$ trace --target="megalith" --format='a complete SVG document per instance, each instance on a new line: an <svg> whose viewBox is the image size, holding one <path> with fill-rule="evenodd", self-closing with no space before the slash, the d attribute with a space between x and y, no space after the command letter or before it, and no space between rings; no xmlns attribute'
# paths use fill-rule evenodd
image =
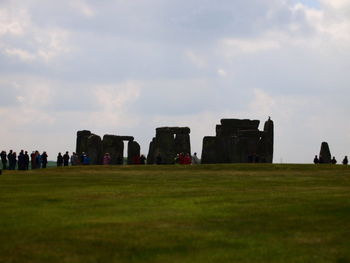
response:
<svg viewBox="0 0 350 263"><path fill-rule="evenodd" d="M331 155L328 143L326 142L322 142L319 156L320 162L321 163L331 163Z"/></svg>
<svg viewBox="0 0 350 263"><path fill-rule="evenodd" d="M236 163L259 162L267 162L272 163L273 155L273 122L269 119L265 124L264 131L259 131L258 127L259 127L260 120L238 119L223 119L219 122L222 124L216 126L216 137L210 136L204 137L203 141L202 156L202 163Z"/></svg>
<svg viewBox="0 0 350 263"><path fill-rule="evenodd" d="M123 164L124 143L121 137L120 136L112 135L104 135L102 143L103 154L108 153L109 153L111 157L111 161L110 164L119 164L119 165Z"/></svg>
<svg viewBox="0 0 350 263"><path fill-rule="evenodd" d="M135 141L133 141L129 140L128 145L128 164L139 164L140 152L140 144Z"/></svg>
<svg viewBox="0 0 350 263"><path fill-rule="evenodd" d="M161 164L174 164L175 160L176 154L181 153L187 153L191 154L190 137L190 128L186 127L160 127L156 129L156 136L152 139L149 150L147 158L147 163L152 164L156 163L157 156L161 156Z"/></svg>
<svg viewBox="0 0 350 263"><path fill-rule="evenodd" d="M76 149L76 153L80 156L83 152L87 152L88 148L88 141L89 135L90 137L92 133L89 131L87 130L77 131Z"/></svg>
<svg viewBox="0 0 350 263"><path fill-rule="evenodd" d="M102 141L100 136L93 134L89 136L87 142L87 149L86 151L90 159L90 164L97 165L102 163L102 157L103 159L102 152Z"/></svg>

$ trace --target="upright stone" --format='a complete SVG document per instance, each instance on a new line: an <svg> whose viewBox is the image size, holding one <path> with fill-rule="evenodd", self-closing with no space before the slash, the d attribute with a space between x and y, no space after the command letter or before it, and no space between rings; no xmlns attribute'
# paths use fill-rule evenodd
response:
<svg viewBox="0 0 350 263"><path fill-rule="evenodd" d="M131 141L131 139L128 143L128 164L139 164L135 162L137 161L135 160L139 160L140 156L140 145L135 141Z"/></svg>
<svg viewBox="0 0 350 263"><path fill-rule="evenodd" d="M322 142L319 156L320 160L322 159L323 161L323 163L331 163L331 155L328 143L326 142Z"/></svg>
<svg viewBox="0 0 350 263"><path fill-rule="evenodd" d="M87 142L87 151L86 151L89 156L91 164L96 165L102 164L102 141L100 136L93 134L89 136Z"/></svg>
<svg viewBox="0 0 350 263"><path fill-rule="evenodd" d="M203 138L203 144L201 158L201 163L204 164L213 164L217 163L217 155L216 148L217 150L217 145L216 141L217 137L211 136L207 136Z"/></svg>
<svg viewBox="0 0 350 263"><path fill-rule="evenodd" d="M148 155L147 156L147 164L154 164L155 162L155 143L156 139L154 137L151 142L150 142Z"/></svg>
<svg viewBox="0 0 350 263"><path fill-rule="evenodd" d="M110 154L111 158L111 164L123 164L124 143L120 136L110 135L104 135L102 144L103 146L103 154L108 153Z"/></svg>
<svg viewBox="0 0 350 263"><path fill-rule="evenodd" d="M90 135L91 137L91 132L87 130L81 130L83 131L78 131L77 134L76 149L76 153L80 156L83 152L87 152L88 148L87 146L88 142L88 139Z"/></svg>
<svg viewBox="0 0 350 263"><path fill-rule="evenodd" d="M188 128L180 128L177 130L175 130L176 135L175 138L175 153L178 154L178 153L191 154L190 135L190 129Z"/></svg>
<svg viewBox="0 0 350 263"><path fill-rule="evenodd" d="M156 139L155 156L159 155L161 156L162 164L174 164L174 159L176 155L175 146L174 134L173 133L168 127L164 127L162 128L157 128L156 131Z"/></svg>

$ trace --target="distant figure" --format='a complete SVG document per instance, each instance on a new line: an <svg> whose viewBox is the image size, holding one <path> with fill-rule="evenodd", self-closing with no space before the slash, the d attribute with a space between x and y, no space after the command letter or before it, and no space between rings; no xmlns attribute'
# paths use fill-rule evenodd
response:
<svg viewBox="0 0 350 263"><path fill-rule="evenodd" d="M313 161L315 165L316 164L319 164L319 160L316 154Z"/></svg>
<svg viewBox="0 0 350 263"><path fill-rule="evenodd" d="M348 165L348 158L349 157L345 156L342 162L343 165Z"/></svg>
<svg viewBox="0 0 350 263"><path fill-rule="evenodd" d="M39 168L40 170L42 162L41 156L38 150L37 152L36 150L35 155L36 168Z"/></svg>
<svg viewBox="0 0 350 263"><path fill-rule="evenodd" d="M192 157L192 164L199 164L200 162L199 157L198 159L197 154L196 151Z"/></svg>
<svg viewBox="0 0 350 263"><path fill-rule="evenodd" d="M162 164L162 158L159 152L156 157L156 164L158 165Z"/></svg>
<svg viewBox="0 0 350 263"><path fill-rule="evenodd" d="M24 168L25 170L29 170L29 166L30 158L27 151L25 151L24 158Z"/></svg>
<svg viewBox="0 0 350 263"><path fill-rule="evenodd" d="M146 157L142 154L140 157L140 163L141 165L145 165L146 161Z"/></svg>
<svg viewBox="0 0 350 263"><path fill-rule="evenodd" d="M90 165L90 158L86 153L84 156L83 165Z"/></svg>
<svg viewBox="0 0 350 263"><path fill-rule="evenodd" d="M25 162L24 157L24 150L21 150L18 156L18 170L25 170L25 167L24 160Z"/></svg>
<svg viewBox="0 0 350 263"><path fill-rule="evenodd" d="M331 160L331 164L336 164L337 162L337 161L333 155L333 158Z"/></svg>
<svg viewBox="0 0 350 263"><path fill-rule="evenodd" d="M63 164L63 155L62 157L61 152L59 152L57 158L57 167L61 167Z"/></svg>
<svg viewBox="0 0 350 263"><path fill-rule="evenodd" d="M184 157L184 164L187 165L191 164L192 163L192 159L189 153L187 153Z"/></svg>
<svg viewBox="0 0 350 263"><path fill-rule="evenodd" d="M63 156L63 164L64 166L68 166L69 165L69 161L70 157L69 158L69 153L67 150L66 152Z"/></svg>
<svg viewBox="0 0 350 263"><path fill-rule="evenodd" d="M74 152L73 152L70 158L71 162L72 167L73 166L78 165L79 161L78 155Z"/></svg>
<svg viewBox="0 0 350 263"><path fill-rule="evenodd" d="M31 169L36 169L35 155L35 151L32 151L31 155L30 156L31 165Z"/></svg>
<svg viewBox="0 0 350 263"><path fill-rule="evenodd" d="M7 168L7 156L6 151L2 151L0 155L1 157L2 164L3 170L6 170Z"/></svg>
<svg viewBox="0 0 350 263"><path fill-rule="evenodd" d="M47 151L44 151L41 156L42 166L42 168L46 168L47 167L48 159L47 160L48 156L46 152Z"/></svg>
<svg viewBox="0 0 350 263"><path fill-rule="evenodd" d="M111 157L109 153L105 153L104 157L103 158L103 165L110 165L111 159Z"/></svg>
<svg viewBox="0 0 350 263"><path fill-rule="evenodd" d="M14 170L14 165L15 167L14 162L15 162L14 159L17 159L15 158L17 157L13 158L13 154L14 154L12 150L10 150L7 156L9 163L9 170Z"/></svg>

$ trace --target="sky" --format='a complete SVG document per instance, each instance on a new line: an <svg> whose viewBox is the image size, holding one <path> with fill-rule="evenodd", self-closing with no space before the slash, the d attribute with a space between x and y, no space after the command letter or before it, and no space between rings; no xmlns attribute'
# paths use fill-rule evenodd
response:
<svg viewBox="0 0 350 263"><path fill-rule="evenodd" d="M222 118L259 119L261 130L269 115L275 124L274 163L303 163L312 162L314 155L319 153L321 141L328 141L332 153L340 162L345 155L350 155L349 89L350 81L350 0L179 0L175 1L165 0L75 0L49 1L27 0L0 0L0 150L19 149L47 151L50 159L55 160L58 152L75 151L76 131L87 129L98 135L111 134L134 136L141 146L141 153L147 154L150 140L155 136L155 128L165 126L187 126L191 128L192 151L201 154L203 136L215 136L215 126Z"/></svg>

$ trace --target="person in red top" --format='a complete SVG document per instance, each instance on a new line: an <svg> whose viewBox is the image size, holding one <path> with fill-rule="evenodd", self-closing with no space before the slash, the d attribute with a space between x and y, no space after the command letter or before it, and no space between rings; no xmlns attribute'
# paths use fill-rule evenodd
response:
<svg viewBox="0 0 350 263"><path fill-rule="evenodd" d="M192 163L192 159L189 153L187 153L184 157L183 164L188 165Z"/></svg>

